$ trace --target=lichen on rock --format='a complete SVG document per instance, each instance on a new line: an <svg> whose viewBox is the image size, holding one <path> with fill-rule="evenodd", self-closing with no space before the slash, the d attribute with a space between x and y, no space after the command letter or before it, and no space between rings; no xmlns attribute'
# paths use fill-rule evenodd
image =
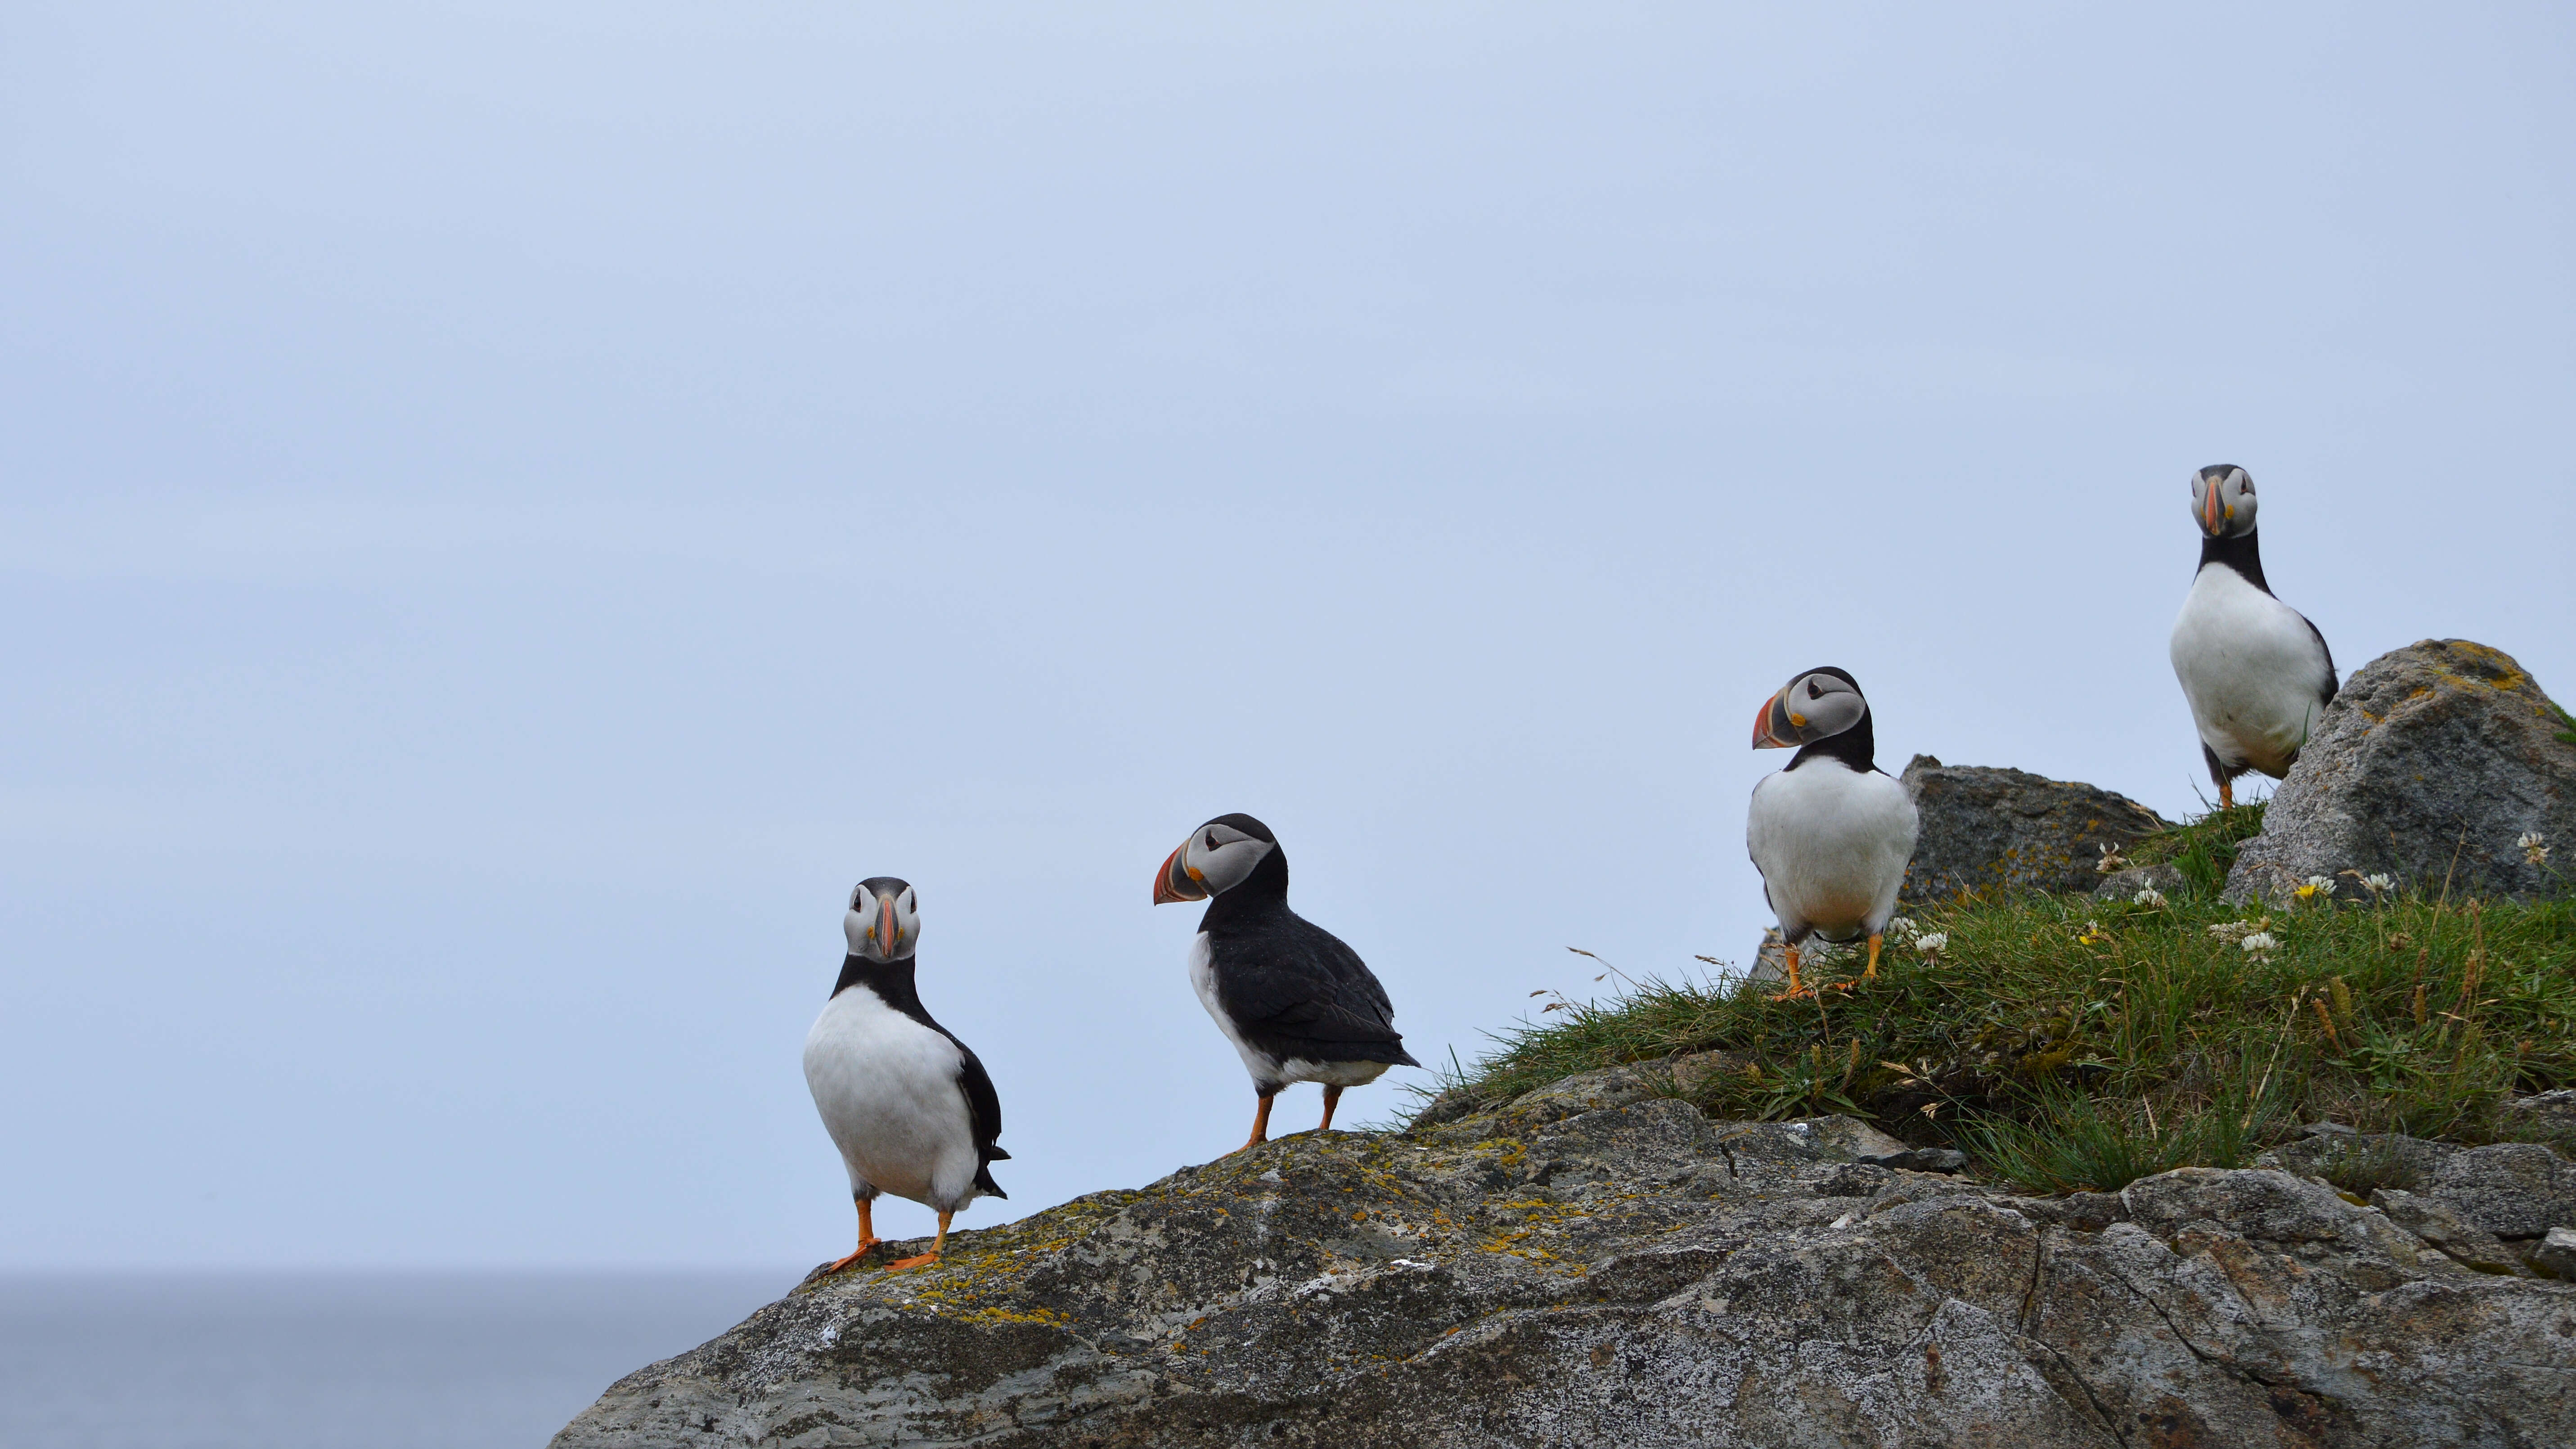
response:
<svg viewBox="0 0 2576 1449"><path fill-rule="evenodd" d="M2524 1271L2474 1271L2398 1220L2295 1171L2183 1169L2107 1193L2038 1200L1974 1180L1867 1163L1889 1140L1848 1118L1741 1123L1706 1119L1652 1070L1611 1068L1422 1120L1403 1134L1302 1134L1177 1173L1141 1191L1095 1194L999 1228L958 1233L935 1268L811 1280L716 1341L627 1377L559 1435L555 1446L957 1444L1008 1446L1967 1445L2576 1443L2576 1288ZM2453 1223L2458 1244L2576 1210L2559 1190L2571 1169L2539 1147L2439 1155L2419 1221Z"/></svg>
<svg viewBox="0 0 2576 1449"><path fill-rule="evenodd" d="M2526 898L2570 893L2576 859L2548 857L2553 845L2576 846L2576 749L2566 717L2515 660L2490 646L2457 639L2422 641L2374 659L2347 680L2266 809L2263 832L2242 845L2226 885L2229 898L2285 900L2310 879L2327 879L2341 896L2357 896L2356 875L2377 873L2428 895Z"/></svg>

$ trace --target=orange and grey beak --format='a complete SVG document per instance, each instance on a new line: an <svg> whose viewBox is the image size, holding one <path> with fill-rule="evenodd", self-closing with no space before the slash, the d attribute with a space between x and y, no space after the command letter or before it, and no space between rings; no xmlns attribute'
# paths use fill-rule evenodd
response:
<svg viewBox="0 0 2576 1449"><path fill-rule="evenodd" d="M1153 890L1153 904L1157 905L1205 899L1208 895L1200 873L1187 865L1187 841L1167 857L1158 871Z"/></svg>
<svg viewBox="0 0 2576 1449"><path fill-rule="evenodd" d="M2212 538L2220 537L2228 517L2228 511L2223 501L2223 480L2209 480L2204 491L2201 520L2205 531Z"/></svg>
<svg viewBox="0 0 2576 1449"><path fill-rule="evenodd" d="M1786 689L1773 695L1758 711L1751 745L1755 749L1796 747L1804 743L1801 734L1805 723L1804 719L1790 712L1785 697Z"/></svg>
<svg viewBox="0 0 2576 1449"><path fill-rule="evenodd" d="M899 935L895 899L891 896L880 896L877 901L877 910L867 933L877 941L879 950L891 959L895 951Z"/></svg>

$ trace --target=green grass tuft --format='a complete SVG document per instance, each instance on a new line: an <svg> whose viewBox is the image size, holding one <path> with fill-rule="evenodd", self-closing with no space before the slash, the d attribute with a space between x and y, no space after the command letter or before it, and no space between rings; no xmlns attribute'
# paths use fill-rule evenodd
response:
<svg viewBox="0 0 2576 1449"><path fill-rule="evenodd" d="M2242 843L2261 832L2266 802L2259 800L2211 811L2196 820L2153 835L2130 847L2126 853L2137 864L2171 863L2180 871L2196 894L2215 897L2222 888Z"/></svg>
<svg viewBox="0 0 2576 1449"><path fill-rule="evenodd" d="M1959 1145L1991 1172L2038 1190L2113 1189L2139 1176L2182 1165L2238 1166L2304 1121L2338 1120L2362 1129L2483 1142L2518 1132L2497 1109L2509 1095L2576 1084L2576 902L2444 902L2400 894L2377 906L2327 901L2263 912L2217 901L2213 887L2152 907L2037 895L1917 910L1919 932L1947 934L1948 947L1929 960L1892 934L1878 980L1848 993L1775 1003L1776 984L1648 980L1609 999L1577 1004L1500 1034L1490 1054L1450 1073L1444 1088L1494 1102L1586 1069L1694 1056L1669 1089L1723 1118L1777 1118L1840 1111L1871 1118L1910 1142ZM2166 857L2220 877L2256 804L2160 836ZM2248 954L2234 937L2261 928L2275 948ZM1858 958L1825 969L1848 977Z"/></svg>

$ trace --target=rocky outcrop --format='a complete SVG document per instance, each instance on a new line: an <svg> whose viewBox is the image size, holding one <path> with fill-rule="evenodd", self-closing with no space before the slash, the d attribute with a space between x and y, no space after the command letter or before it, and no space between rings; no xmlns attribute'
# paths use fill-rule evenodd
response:
<svg viewBox="0 0 2576 1449"><path fill-rule="evenodd" d="M2007 768L1947 766L1929 755L1916 755L1900 776L1919 809L1920 833L1900 898L1913 904L2016 890L2091 892L2100 881L2104 846L2120 849L2168 827L2167 822L2134 801L2088 784L2058 781Z"/></svg>
<svg viewBox="0 0 2576 1449"><path fill-rule="evenodd" d="M2393 1445L2576 1443L2576 1290L2514 1263L2469 1267L2408 1219L2469 1252L2563 1210L2567 1168L2541 1148L2443 1153L2419 1213L2363 1205L2294 1170L2183 1170L2136 1182L2123 1193L2032 1199L1966 1179L1867 1163L1889 1140L1850 1120L1715 1122L1670 1096L1664 1072L1618 1069L1576 1077L1495 1108L1453 1095L1404 1135L1303 1134L1176 1174L1142 1191L1099 1193L1000 1228L958 1234L936 1268L812 1281L710 1344L627 1377L559 1435L555 1446L961 1444L1004 1446Z"/></svg>
<svg viewBox="0 0 2576 1449"><path fill-rule="evenodd" d="M2266 809L2263 833L2243 844L2225 887L2231 899L2281 898L2312 877L2328 878L2346 895L2358 895L2357 875L2387 874L2402 886L2459 897L2564 894L2571 888L2571 857L2542 853L2576 846L2576 730L2512 657L2465 640L2426 640L2374 659L2347 680Z"/></svg>

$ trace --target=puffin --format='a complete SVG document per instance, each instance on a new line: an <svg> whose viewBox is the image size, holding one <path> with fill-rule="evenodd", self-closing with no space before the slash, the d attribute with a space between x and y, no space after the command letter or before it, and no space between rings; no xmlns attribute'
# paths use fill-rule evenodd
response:
<svg viewBox="0 0 2576 1449"><path fill-rule="evenodd" d="M2203 534L2200 563L2170 638L2170 659L2191 710L2209 772L2218 789L2222 809L2233 805L2232 781L2250 769L2279 780L2286 775L2339 686L2329 646L2313 623L2271 593L2259 558L2254 484L2244 468L2221 463L2200 469L2191 477L2193 515Z"/></svg>
<svg viewBox="0 0 2576 1449"><path fill-rule="evenodd" d="M915 956L920 928L917 893L905 880L879 876L862 881L853 891L843 924L849 949L833 992L807 1036L802 1063L817 1110L846 1167L859 1223L855 1251L823 1268L826 1275L848 1268L880 1241L872 1230L872 1202L883 1191L924 1204L937 1212L938 1233L929 1252L887 1264L891 1272L937 1261L954 1213L979 1196L1008 1197L989 1172L991 1163L1012 1156L996 1144L1002 1128L998 1094L976 1054L929 1015L915 987Z"/></svg>
<svg viewBox="0 0 2576 1449"><path fill-rule="evenodd" d="M1873 979L1886 930L1918 836L1918 810L1905 787L1876 767L1870 707L1851 673L1827 665L1800 673L1763 704L1757 714L1752 743L1755 749L1798 747L1787 766L1755 785L1748 814L1747 845L1782 933L1789 988L1776 1001L1808 995L1799 982L1799 944L1812 934L1837 942L1867 936L1868 962L1862 980Z"/></svg>
<svg viewBox="0 0 2576 1449"><path fill-rule="evenodd" d="M1322 1131L1328 1131L1342 1091L1374 1081L1392 1066L1418 1066L1393 1027L1390 996L1355 951L1339 939L1295 913L1287 904L1288 868L1284 853L1271 829L1249 815L1234 812L1206 821L1166 858L1154 878L1153 904L1209 900L1189 952L1188 974L1202 1004L1238 1052L1251 1078L1258 1106L1244 1151L1265 1142L1274 1097L1292 1082L1317 1082L1323 1085Z"/></svg>

